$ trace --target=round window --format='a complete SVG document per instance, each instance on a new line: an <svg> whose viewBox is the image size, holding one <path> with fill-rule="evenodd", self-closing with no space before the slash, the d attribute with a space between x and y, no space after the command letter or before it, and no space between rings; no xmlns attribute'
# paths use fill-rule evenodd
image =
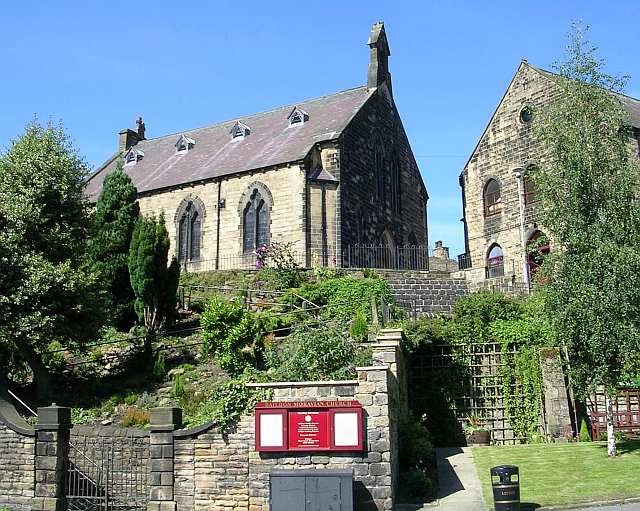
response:
<svg viewBox="0 0 640 511"><path fill-rule="evenodd" d="M527 106L525 106L520 112L519 118L522 123L530 123L533 118L533 111L531 107Z"/></svg>

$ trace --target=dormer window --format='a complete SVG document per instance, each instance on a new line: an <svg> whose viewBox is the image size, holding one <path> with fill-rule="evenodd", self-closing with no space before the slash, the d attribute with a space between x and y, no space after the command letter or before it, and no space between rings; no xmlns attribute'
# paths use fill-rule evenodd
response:
<svg viewBox="0 0 640 511"><path fill-rule="evenodd" d="M233 140L243 139L250 134L250 128L245 124L240 121L237 121L232 128L230 132Z"/></svg>
<svg viewBox="0 0 640 511"><path fill-rule="evenodd" d="M176 149L176 153L183 153L193 148L195 144L195 140L192 139L182 134L175 145Z"/></svg>
<svg viewBox="0 0 640 511"><path fill-rule="evenodd" d="M290 113L288 117L290 127L291 126L295 126L304 124L309 118L308 113L297 107L294 108Z"/></svg>
<svg viewBox="0 0 640 511"><path fill-rule="evenodd" d="M144 152L138 149L131 148L125 155L125 166L131 166L136 164L140 160L144 157Z"/></svg>

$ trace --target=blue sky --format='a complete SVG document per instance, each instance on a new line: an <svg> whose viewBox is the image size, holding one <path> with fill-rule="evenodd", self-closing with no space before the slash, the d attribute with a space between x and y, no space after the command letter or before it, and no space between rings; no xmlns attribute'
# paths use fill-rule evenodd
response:
<svg viewBox="0 0 640 511"><path fill-rule="evenodd" d="M0 83L0 145L4 147L33 119L61 121L90 165L96 167L116 150L118 130L133 126L137 114L144 117L149 138L236 117L365 84L368 59L367 36L373 21L384 20L391 48L390 64L395 98L431 198L429 202L430 240L442 239L454 255L463 251L460 192L457 177L522 58L546 69L562 57L571 20L581 19L591 27L590 38L608 64L609 72L632 75L627 92L640 98L640 63L638 45L640 4L636 0L596 1L542 0L428 1L279 1L115 1L35 1L7 2L0 13L0 59L3 71Z"/></svg>

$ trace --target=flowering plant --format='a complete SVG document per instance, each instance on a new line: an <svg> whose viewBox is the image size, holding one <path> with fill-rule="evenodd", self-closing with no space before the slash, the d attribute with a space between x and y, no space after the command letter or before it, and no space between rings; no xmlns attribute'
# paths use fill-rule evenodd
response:
<svg viewBox="0 0 640 511"><path fill-rule="evenodd" d="M254 252L255 257L256 255L256 260L255 265L257 270L259 270L266 266L266 262L268 255L268 247L264 244L258 248Z"/></svg>

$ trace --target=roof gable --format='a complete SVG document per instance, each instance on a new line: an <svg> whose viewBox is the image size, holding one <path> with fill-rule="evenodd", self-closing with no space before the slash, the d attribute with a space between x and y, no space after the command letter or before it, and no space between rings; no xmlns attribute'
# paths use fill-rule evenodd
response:
<svg viewBox="0 0 640 511"><path fill-rule="evenodd" d="M191 183L302 160L317 142L336 139L374 92L364 87L357 88L256 114L242 117L242 123L250 128L250 135L240 141L234 140L230 133L239 121L233 120L197 129L188 130L157 138L140 141L135 147L144 152L145 157L126 170L140 193ZM90 200L95 200L100 192L105 176L115 169L118 155L114 155L87 180L85 191ZM308 114L308 119L294 130L289 129L289 115L296 107ZM180 155L176 154L176 139L181 136L194 140L195 148Z"/></svg>
<svg viewBox="0 0 640 511"><path fill-rule="evenodd" d="M471 160L477 152L480 145L487 135L488 130L492 125L497 114L500 110L505 99L509 93L520 73L526 68L533 70L549 81L554 83L559 79L560 75L539 68L529 63L525 60L522 60L519 66L506 89L484 130L465 164L461 173L461 177L464 174ZM620 94L616 94L619 98L628 114L631 125L636 128L640 128L640 100Z"/></svg>

